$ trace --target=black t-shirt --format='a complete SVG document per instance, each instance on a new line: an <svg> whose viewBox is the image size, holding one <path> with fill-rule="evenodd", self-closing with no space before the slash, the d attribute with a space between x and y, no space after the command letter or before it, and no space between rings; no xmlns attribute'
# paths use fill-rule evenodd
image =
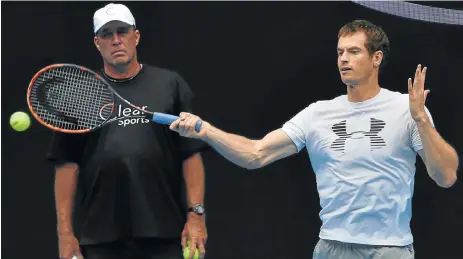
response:
<svg viewBox="0 0 463 259"><path fill-rule="evenodd" d="M185 223L187 211L185 183L183 177L182 162L191 155L204 150L208 146L202 141L182 137L169 129L167 125L157 124L145 118L137 111L125 106L115 106L115 111L122 116L131 115L111 123L96 131L85 134L71 134L55 133L53 137L47 158L55 163L76 162L80 167L74 209L74 231L81 244L92 244L102 242L108 242L127 237L180 237ZM133 104L145 108L150 111L178 115L181 111L192 112L193 93L183 78L175 72L153 66L144 65L136 77L131 80L123 82L109 82L119 94Z"/></svg>

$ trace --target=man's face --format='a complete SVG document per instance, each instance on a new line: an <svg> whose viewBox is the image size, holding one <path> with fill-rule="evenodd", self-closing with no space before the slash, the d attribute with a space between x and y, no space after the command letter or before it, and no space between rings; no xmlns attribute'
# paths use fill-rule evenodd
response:
<svg viewBox="0 0 463 259"><path fill-rule="evenodd" d="M371 77L375 69L379 67L379 63L381 60L382 54L380 51L371 55L369 53L366 47L367 37L364 32L356 32L356 33L344 36L339 38L337 50L338 56L338 67L342 80L345 84L355 86Z"/></svg>
<svg viewBox="0 0 463 259"><path fill-rule="evenodd" d="M104 60L108 63L114 65L125 65L131 62L136 57L136 47L138 44L140 37L140 33L131 26L125 23L117 21L112 21L103 26L97 33L97 34L94 38L94 42L101 54Z"/></svg>

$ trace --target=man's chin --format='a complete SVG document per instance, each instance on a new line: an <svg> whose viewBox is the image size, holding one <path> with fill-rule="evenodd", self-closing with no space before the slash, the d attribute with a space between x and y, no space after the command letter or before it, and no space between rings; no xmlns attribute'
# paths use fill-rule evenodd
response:
<svg viewBox="0 0 463 259"><path fill-rule="evenodd" d="M114 59L107 61L108 64L113 67L117 70L121 71L121 72L125 71L129 63L127 59L117 58L119 59Z"/></svg>
<svg viewBox="0 0 463 259"><path fill-rule="evenodd" d="M121 58L116 58L112 60L111 64L115 66L126 66L129 62L128 58L124 57L119 57Z"/></svg>
<svg viewBox="0 0 463 259"><path fill-rule="evenodd" d="M359 81L360 80L350 79L342 78L343 83L350 87L356 87L354 86L358 85Z"/></svg>

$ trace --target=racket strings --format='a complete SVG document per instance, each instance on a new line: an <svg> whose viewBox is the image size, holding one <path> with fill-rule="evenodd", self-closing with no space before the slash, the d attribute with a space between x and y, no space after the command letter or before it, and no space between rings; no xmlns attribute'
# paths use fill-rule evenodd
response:
<svg viewBox="0 0 463 259"><path fill-rule="evenodd" d="M94 128L102 124L112 113L112 109L102 109L104 106L113 103L113 96L105 84L101 82L91 73L76 67L63 66L44 71L39 75L31 89L30 99L31 105L38 117L46 123L61 129L68 130L82 130Z"/></svg>

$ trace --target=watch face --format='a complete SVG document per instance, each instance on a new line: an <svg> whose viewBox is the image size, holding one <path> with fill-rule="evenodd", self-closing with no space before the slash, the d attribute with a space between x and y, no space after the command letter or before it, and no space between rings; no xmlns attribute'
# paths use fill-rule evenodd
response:
<svg viewBox="0 0 463 259"><path fill-rule="evenodd" d="M195 212L199 214L203 214L205 211L204 207L200 205L198 205L193 208Z"/></svg>

